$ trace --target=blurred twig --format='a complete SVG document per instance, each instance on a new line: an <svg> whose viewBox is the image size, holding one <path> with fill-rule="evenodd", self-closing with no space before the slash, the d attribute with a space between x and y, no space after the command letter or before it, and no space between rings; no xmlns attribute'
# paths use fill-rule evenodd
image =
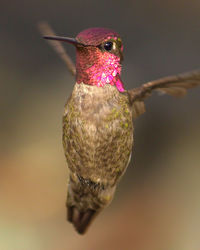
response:
<svg viewBox="0 0 200 250"><path fill-rule="evenodd" d="M51 46L61 58L64 61L68 68L70 72L74 75L76 74L76 70L75 66L73 62L65 50L62 44L58 41L54 41L48 40L48 42ZM40 31L40 33L44 36L54 36L56 35L52 29L47 22L41 22L37 24Z"/></svg>

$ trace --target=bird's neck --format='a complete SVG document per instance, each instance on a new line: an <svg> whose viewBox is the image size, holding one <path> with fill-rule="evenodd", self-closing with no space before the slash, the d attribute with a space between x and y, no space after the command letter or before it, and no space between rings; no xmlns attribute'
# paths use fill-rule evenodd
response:
<svg viewBox="0 0 200 250"><path fill-rule="evenodd" d="M110 53L102 53L99 49L94 47L93 49L92 47L88 50L82 49L77 51L76 68L76 79L77 83L82 83L99 87L103 87L107 84L113 85L111 86L116 86L117 88L120 92L124 92L124 88L123 83L120 76L121 74L121 68L120 59L116 56Z"/></svg>

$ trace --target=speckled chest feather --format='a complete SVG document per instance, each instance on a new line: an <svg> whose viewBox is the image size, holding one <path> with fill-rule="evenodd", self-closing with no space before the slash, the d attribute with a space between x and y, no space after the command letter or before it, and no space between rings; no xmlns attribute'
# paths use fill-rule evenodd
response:
<svg viewBox="0 0 200 250"><path fill-rule="evenodd" d="M119 92L116 87L108 84L103 87L91 86L82 83L80 84L75 84L75 86L71 96L66 104L63 119L63 142L65 154L70 172L71 178L78 176L84 179L107 186L114 186L126 169L131 153L133 141L133 134L132 115L127 96Z"/></svg>

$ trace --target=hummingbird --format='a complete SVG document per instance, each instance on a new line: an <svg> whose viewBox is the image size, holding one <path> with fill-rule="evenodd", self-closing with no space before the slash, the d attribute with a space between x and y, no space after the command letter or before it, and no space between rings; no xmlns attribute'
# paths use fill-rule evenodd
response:
<svg viewBox="0 0 200 250"><path fill-rule="evenodd" d="M67 201L66 205L67 209L67 218L74 226L78 233L84 234L92 221L101 211L111 203L118 184L121 178L124 174L131 159L133 144L134 127L133 120L145 112L145 107L144 100L148 97L155 91L177 97L186 95L187 89L200 85L200 71L195 71L175 76L171 76L148 82L136 88L127 91L121 78L123 54L123 45L122 40L118 33L108 28L89 28L81 32L74 38L51 35L43 38L52 40L66 42L75 46L76 50L76 69L74 69L76 80L73 90L65 105L63 119L63 143L64 151L69 171L69 175Z"/></svg>

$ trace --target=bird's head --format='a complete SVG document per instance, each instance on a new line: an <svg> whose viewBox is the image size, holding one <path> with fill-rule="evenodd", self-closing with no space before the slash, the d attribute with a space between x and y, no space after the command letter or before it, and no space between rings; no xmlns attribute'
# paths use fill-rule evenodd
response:
<svg viewBox="0 0 200 250"><path fill-rule="evenodd" d="M77 35L76 38L60 37L56 36L52 37L53 36L44 37L48 39L55 40L64 41L75 45L77 53L76 64L76 77L77 83L82 83L102 87L107 84L115 85L120 92L123 92L124 90L123 84L120 77L121 71L121 62L123 58L123 48L122 41L118 34L112 30L105 28L91 28L84 30Z"/></svg>

